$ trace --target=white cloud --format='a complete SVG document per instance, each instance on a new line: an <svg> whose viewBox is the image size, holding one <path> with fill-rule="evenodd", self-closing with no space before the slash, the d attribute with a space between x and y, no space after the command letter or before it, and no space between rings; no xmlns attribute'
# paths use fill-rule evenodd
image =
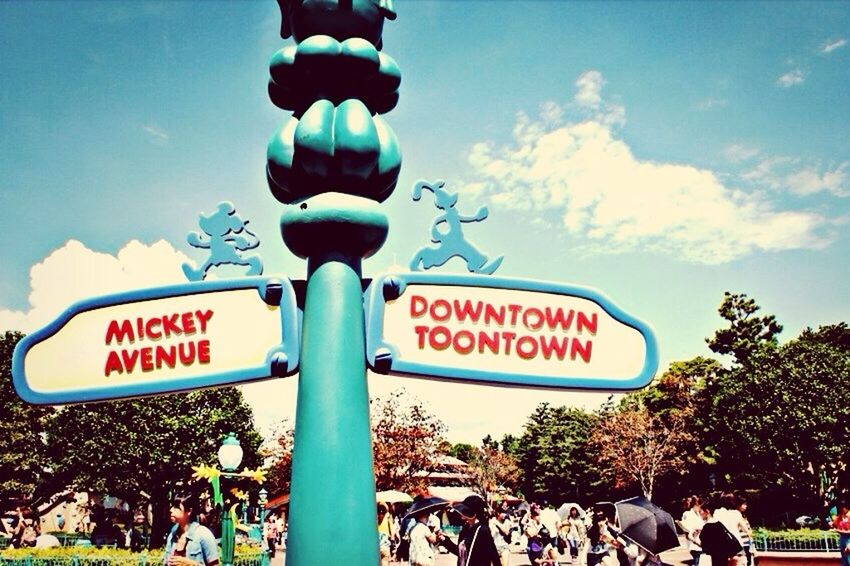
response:
<svg viewBox="0 0 850 566"><path fill-rule="evenodd" d="M143 131L149 135L151 142L157 145L166 145L170 138L169 134L165 131L153 125L146 125L142 127Z"/></svg>
<svg viewBox="0 0 850 566"><path fill-rule="evenodd" d="M743 144L735 143L724 148L723 153L727 160L734 163L738 163L751 160L760 154L761 150L759 148Z"/></svg>
<svg viewBox="0 0 850 566"><path fill-rule="evenodd" d="M186 282L180 265L189 259L182 253L176 250L168 242L161 240L151 245L146 245L134 240L127 243L115 256L93 251L77 240L69 240L66 244L55 250L43 260L32 267L30 273L29 309L25 311L0 309L0 329L30 332L45 325L54 319L73 303L82 299L129 290Z"/></svg>
<svg viewBox="0 0 850 566"><path fill-rule="evenodd" d="M601 101L601 90L604 85L604 80L602 75L599 71L591 70L584 73L576 80L575 85L578 91L575 96L575 100L579 105L592 108L598 107Z"/></svg>
<svg viewBox="0 0 850 566"><path fill-rule="evenodd" d="M803 71L799 67L784 74L777 79L777 85L786 88L801 84L806 80Z"/></svg>
<svg viewBox="0 0 850 566"><path fill-rule="evenodd" d="M788 187L793 193L804 196L822 192L828 192L836 196L843 197L850 196L850 176L848 176L848 168L850 168L850 162L846 161L834 169L822 171L814 167L804 168L789 175L784 179Z"/></svg>
<svg viewBox="0 0 850 566"><path fill-rule="evenodd" d="M845 46L847 44L847 40L843 38L840 38L836 40L832 40L825 42L821 47L819 52L827 54Z"/></svg>
<svg viewBox="0 0 850 566"><path fill-rule="evenodd" d="M740 174L740 179L758 187L769 189L775 191L787 191L797 196L807 196L824 192L837 197L845 197L850 196L850 161L843 162L831 169L823 167L819 164L801 164L800 160L789 157L764 157L750 169Z"/></svg>
<svg viewBox="0 0 850 566"><path fill-rule="evenodd" d="M497 206L536 213L552 210L561 216L564 230L587 252L622 252L640 249L669 254L688 261L711 264L730 261L755 252L820 247L830 243L819 231L828 222L817 213L779 210L760 190L746 191L726 184L714 171L685 164L655 162L636 158L628 144L618 137L613 125L623 123L624 109L604 104L600 92L587 86L605 84L598 71L590 71L577 81L576 104L585 108L590 90L600 97L594 103L597 113L583 120L556 125L519 113L513 132L514 143L500 147L484 141L475 145L468 156L471 168L470 181ZM741 145L736 154L755 154Z"/></svg>

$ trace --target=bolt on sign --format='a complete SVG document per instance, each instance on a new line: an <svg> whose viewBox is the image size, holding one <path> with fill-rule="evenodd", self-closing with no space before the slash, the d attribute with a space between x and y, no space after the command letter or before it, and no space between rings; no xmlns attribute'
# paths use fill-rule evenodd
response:
<svg viewBox="0 0 850 566"><path fill-rule="evenodd" d="M297 312L294 293L290 282L273 278L249 277L231 280L203 282L140 290L84 300L73 305L48 326L25 337L16 348L13 357L13 381L20 397L31 403L58 404L136 397L217 386L291 374L298 366Z"/></svg>
<svg viewBox="0 0 850 566"><path fill-rule="evenodd" d="M658 368L657 342L649 326L621 310L602 294L592 289L555 283L473 275L400 274L384 276L373 281L368 295L367 334L367 356L374 371L470 381L483 381L514 385L585 389L622 390L635 389L648 385Z"/></svg>

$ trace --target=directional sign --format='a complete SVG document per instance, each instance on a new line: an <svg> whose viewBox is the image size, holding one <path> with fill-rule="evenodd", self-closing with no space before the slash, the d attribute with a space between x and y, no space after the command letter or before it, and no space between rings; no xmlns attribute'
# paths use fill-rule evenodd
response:
<svg viewBox="0 0 850 566"><path fill-rule="evenodd" d="M650 327L625 313L599 292L587 288L537 281L474 275L469 276L415 273L384 276L374 280L369 290L367 321L367 357L372 368L379 372L496 383L564 388L618 390L639 388L648 385L657 369L658 357L656 341Z"/></svg>
<svg viewBox="0 0 850 566"><path fill-rule="evenodd" d="M13 382L20 397L31 403L58 404L144 396L223 385L294 373L298 365L298 324L294 293L290 282L275 278L247 277L237 279L196 283L141 290L84 300L73 305L48 326L25 337L16 347L13 357Z"/></svg>

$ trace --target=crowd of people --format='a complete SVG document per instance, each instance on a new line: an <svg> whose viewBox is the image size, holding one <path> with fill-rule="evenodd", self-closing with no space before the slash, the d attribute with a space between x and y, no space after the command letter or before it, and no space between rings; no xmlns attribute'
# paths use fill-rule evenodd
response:
<svg viewBox="0 0 850 566"><path fill-rule="evenodd" d="M459 565L509 566L512 552L525 553L533 566L552 566L570 563L580 566L639 566L660 563L660 559L622 533L613 504L600 504L586 512L577 505L569 507L566 513L553 523L551 518L555 510L548 510L547 522L539 505L532 504L526 508L513 508L503 503L490 506L479 496L472 496L443 508L413 505L409 511L383 503L378 504L378 527L382 565L393 563L414 566L432 566L440 552L457 554ZM695 566L754 566L752 530L746 516L747 502L743 497L726 493L715 499L693 496L684 500L682 518L676 521L679 533L683 534ZM842 537L850 541L850 515L844 507L843 523L835 525L846 530ZM461 528L456 540L446 534L445 521Z"/></svg>
<svg viewBox="0 0 850 566"><path fill-rule="evenodd" d="M512 553L524 552L533 566L553 566L570 563L582 566L637 566L659 562L657 558L617 532L615 515L602 509L586 512L577 506L570 507L565 517L552 521L554 510L544 520L541 507L535 504L520 508L513 508L504 503L490 506L480 496L472 495L460 502L448 505L445 509L413 505L408 513L398 508L394 515L390 505L378 503L378 528L383 566L393 563L414 566L433 566L440 552L456 554L458 566L510 566ZM446 534L441 518L459 529L456 540Z"/></svg>

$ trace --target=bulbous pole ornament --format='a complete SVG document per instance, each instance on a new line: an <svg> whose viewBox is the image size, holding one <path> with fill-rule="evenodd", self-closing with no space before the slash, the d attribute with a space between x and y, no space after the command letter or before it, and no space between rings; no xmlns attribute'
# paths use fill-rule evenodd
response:
<svg viewBox="0 0 850 566"><path fill-rule="evenodd" d="M388 220L381 204L395 189L401 165L401 151L394 132L381 116L396 106L401 76L395 60L381 52L383 20L396 18L391 0L278 0L282 16L281 37L296 40L271 56L268 92L273 104L293 114L274 134L267 148L267 180L273 196L285 205L280 224L284 242L294 254L309 261L302 322L300 367L286 560L288 565L347 564L374 566L379 561L366 368L361 278L361 262L382 247L388 233Z"/></svg>

